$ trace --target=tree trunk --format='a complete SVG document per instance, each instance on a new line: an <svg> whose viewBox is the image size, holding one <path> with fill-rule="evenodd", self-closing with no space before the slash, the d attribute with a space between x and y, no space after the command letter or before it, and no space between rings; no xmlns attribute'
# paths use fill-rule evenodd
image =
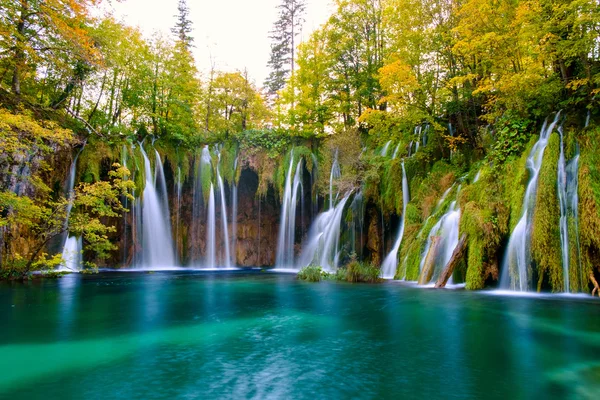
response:
<svg viewBox="0 0 600 400"><path fill-rule="evenodd" d="M430 282L434 272L435 262L436 257L440 243L440 236L435 236L430 240L432 240L430 248L426 256L425 262L418 281L418 285L424 285Z"/></svg>
<svg viewBox="0 0 600 400"><path fill-rule="evenodd" d="M20 97L21 91L21 75L25 62L25 55L24 46L25 36L24 38L25 30L25 19L29 8L27 0L20 0L21 8L20 14L16 28L15 49L14 54L14 65L12 81L12 93Z"/></svg>
<svg viewBox="0 0 600 400"><path fill-rule="evenodd" d="M440 277L438 279L435 285L435 288L441 288L445 287L448 281L452 275L456 267L460 261L464 256L466 249L466 236L467 235L463 234L458 243L453 253L451 258Z"/></svg>

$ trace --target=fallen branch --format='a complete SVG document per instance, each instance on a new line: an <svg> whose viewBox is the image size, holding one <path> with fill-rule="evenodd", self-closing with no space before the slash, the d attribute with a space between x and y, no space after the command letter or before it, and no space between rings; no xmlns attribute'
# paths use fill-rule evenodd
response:
<svg viewBox="0 0 600 400"><path fill-rule="evenodd" d="M447 265L435 284L435 288L441 288L445 287L448 281L452 275L456 267L460 261L464 256L466 249L466 236L467 235L463 234L454 250L451 258Z"/></svg>
<svg viewBox="0 0 600 400"><path fill-rule="evenodd" d="M428 252L425 259L424 265L419 278L418 285L424 285L430 282L434 272L435 262L438 249L440 242L440 236L435 236L431 238L431 244Z"/></svg>
<svg viewBox="0 0 600 400"><path fill-rule="evenodd" d="M76 114L68 108L65 108L68 114L84 124L90 133L92 133L100 137L105 138L105 136L100 133L96 130L85 120Z"/></svg>
<svg viewBox="0 0 600 400"><path fill-rule="evenodd" d="M594 286L594 288L592 292L592 297L596 294L598 294L598 297L600 297L600 287L597 281L594 276L593 272L590 272L590 279Z"/></svg>

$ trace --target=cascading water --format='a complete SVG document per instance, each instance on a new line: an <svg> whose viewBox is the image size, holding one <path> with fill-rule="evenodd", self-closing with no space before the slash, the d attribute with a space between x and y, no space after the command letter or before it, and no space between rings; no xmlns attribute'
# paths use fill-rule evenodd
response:
<svg viewBox="0 0 600 400"><path fill-rule="evenodd" d="M352 216L352 252L358 256L359 258L362 257L362 251L364 244L363 234L364 226L364 221L365 205L364 196L361 190L355 195L351 204ZM358 238L358 249L356 244Z"/></svg>
<svg viewBox="0 0 600 400"><path fill-rule="evenodd" d="M579 158L579 146L573 159L570 160L566 167L567 177L566 189L567 201L567 205L570 216L573 220L573 225L574 229L572 233L575 238L577 262L577 268L578 286L582 291L584 284L583 272L581 262L581 252L579 232L579 225L578 204L579 200L578 195L578 188Z"/></svg>
<svg viewBox="0 0 600 400"><path fill-rule="evenodd" d="M66 235L63 246L62 255L63 262L59 268L62 271L77 271L81 269L82 257L82 241L81 237L77 237ZM73 161L70 168L69 175L66 185L66 195L71 196L73 192L75 184L77 159L83 150L83 148L78 152ZM70 200L67 205L66 210L66 215L65 228L67 227L73 204L72 200Z"/></svg>
<svg viewBox="0 0 600 400"><path fill-rule="evenodd" d="M238 206L238 183L234 181L232 189L232 214L231 219L232 223L231 242L232 264L234 267L237 263L237 234ZM234 177L237 170L238 164L238 157L236 156L234 163Z"/></svg>
<svg viewBox="0 0 600 400"><path fill-rule="evenodd" d="M398 143L393 153L392 159L396 159L400 148L400 143Z"/></svg>
<svg viewBox="0 0 600 400"><path fill-rule="evenodd" d="M226 268L231 268L230 240L228 230L227 213L227 209L225 195L224 184L222 178L220 174L220 169L217 165L217 178L220 190L221 210L221 215L223 234L223 241L225 249L224 261L223 266ZM219 160L220 162L220 155Z"/></svg>
<svg viewBox="0 0 600 400"><path fill-rule="evenodd" d="M549 124L547 120L544 122L539 139L535 144L528 157L527 162L527 166L531 175L525 194L522 207L522 214L520 219L513 231L510 238L504 262L501 280L501 288L522 291L528 291L528 272L530 260L531 224L536 201L536 197L539 174L542 164L544 153L548 143L550 136L559 120L560 112L556 114L553 122Z"/></svg>
<svg viewBox="0 0 600 400"><path fill-rule="evenodd" d="M292 176L294 163L293 150L290 155L290 162L285 184L281 216L276 261L277 268L288 268L293 267L294 263L295 224L296 220L296 214L298 199L298 195L302 188L301 174L302 170L302 159L299 160L296 166L293 181Z"/></svg>
<svg viewBox="0 0 600 400"><path fill-rule="evenodd" d="M302 251L299 261L300 266L307 266L313 264L317 265L328 271L334 271L337 269L339 260L339 244L342 218L344 209L347 202L351 195L351 192L345 195L338 203L334 205L333 186L334 180L341 177L340 167L338 161L338 151L336 150L330 174L330 208L326 211L318 215L310 228L307 239Z"/></svg>
<svg viewBox="0 0 600 400"><path fill-rule="evenodd" d="M565 159L564 148L564 133L562 127L559 127L560 141L561 149L558 164L557 184L560 209L560 224L561 246L564 280L564 292L570 292L572 286L570 280L570 256L571 242L575 242L576 248L577 266L577 287L580 288L583 282L583 277L580 262L580 252L578 210L578 178L579 156L579 147L574 157L567 163ZM572 218L574 230L569 231L569 219Z"/></svg>
<svg viewBox="0 0 600 400"><path fill-rule="evenodd" d="M399 230L394 246L390 253L386 257L381 265L382 277L385 279L393 279L395 275L398 263L398 252L403 238L405 227L406 211L409 200L410 200L408 182L405 169L404 162L402 162L402 171L403 175L402 180L403 202L403 212Z"/></svg>
<svg viewBox="0 0 600 400"><path fill-rule="evenodd" d="M381 156L385 157L387 155L391 142L391 140L387 142L386 143L383 147L380 153Z"/></svg>
<svg viewBox="0 0 600 400"><path fill-rule="evenodd" d="M330 200L329 204L330 208L333 208L334 204L333 188L333 184L334 180L338 179L341 177L341 173L340 166L338 160L338 151L336 148L336 150L330 174L330 191L329 196ZM335 200L337 200L337 198L339 194L337 191Z"/></svg>
<svg viewBox="0 0 600 400"><path fill-rule="evenodd" d="M568 216L567 181L566 164L564 150L564 136L562 126L558 128L558 130L560 137L560 152L557 169L557 181L558 195L560 210L560 218L559 223L561 242L561 249L563 270L564 290L567 294L570 290L569 273L569 239L568 224L567 220Z"/></svg>
<svg viewBox="0 0 600 400"><path fill-rule="evenodd" d="M142 236L141 240L142 254L141 262L137 267L149 269L171 267L175 266L175 260L170 221L165 178L162 163L158 152L156 151L156 163L155 170L156 176L153 176L150 161L142 145L139 146L144 159L145 185L143 195L142 208L141 212L142 226Z"/></svg>
<svg viewBox="0 0 600 400"><path fill-rule="evenodd" d="M214 188L212 183L211 183L209 195L208 207L207 214L208 212L207 223L207 232L206 247L207 245L205 267L211 269L216 269L216 230L215 199Z"/></svg>
<svg viewBox="0 0 600 400"><path fill-rule="evenodd" d="M416 154L418 152L420 145L421 142L422 128L421 126L417 126L416 128L415 126L415 136L417 136L415 151L414 153Z"/></svg>
<svg viewBox="0 0 600 400"><path fill-rule="evenodd" d="M179 264L179 254L180 232L180 221L181 215L180 217L181 201L182 189L181 172L181 168L178 166L176 179L175 184L176 199L175 212L175 239L176 251L175 253L176 263Z"/></svg>
<svg viewBox="0 0 600 400"><path fill-rule="evenodd" d="M317 217L309 231L308 238L300 257L300 266L307 266L313 264L320 266L325 270L331 272L335 271L338 267L339 255L339 243L343 211L350 196L350 192L334 207L322 213Z"/></svg>
<svg viewBox="0 0 600 400"><path fill-rule="evenodd" d="M455 249L459 241L459 228L461 213L458 203L458 196L460 192L460 186L457 191L457 199L451 202L448 210L433 227L429 233L428 238L420 263L420 272L422 273L432 245L434 238L438 238L439 242L436 247L436 253L432 255L435 261L434 268L432 272L432 279L418 280L423 283L427 283L432 280L436 280L450 260ZM450 282L453 280L450 277Z"/></svg>

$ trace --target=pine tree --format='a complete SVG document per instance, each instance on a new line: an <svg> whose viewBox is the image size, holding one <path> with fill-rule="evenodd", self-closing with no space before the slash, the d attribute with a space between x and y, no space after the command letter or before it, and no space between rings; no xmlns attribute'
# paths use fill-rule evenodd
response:
<svg viewBox="0 0 600 400"><path fill-rule="evenodd" d="M275 23L270 35L270 39L272 40L271 55L267 65L271 70L265 82L265 86L270 97L276 97L278 92L285 86L285 82L288 77L294 73L295 59L295 39L299 32L304 20L303 18L306 6L305 0L282 0L282 3L278 6L279 12L279 18Z"/></svg>
<svg viewBox="0 0 600 400"><path fill-rule="evenodd" d="M194 39L190 35L192 31L192 22L189 18L190 11L186 0L179 0L177 10L178 8L178 14L174 16L176 17L177 21L175 25L171 30L173 34L177 37L177 40L184 44L187 48L191 47Z"/></svg>

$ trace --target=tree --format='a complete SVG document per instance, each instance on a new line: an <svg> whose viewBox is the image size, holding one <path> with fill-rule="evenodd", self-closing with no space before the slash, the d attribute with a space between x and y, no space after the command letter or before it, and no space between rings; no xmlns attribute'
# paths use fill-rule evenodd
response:
<svg viewBox="0 0 600 400"><path fill-rule="evenodd" d="M132 199L130 194L135 187L133 181L127 179L129 171L116 163L109 175L109 180L79 185L68 199L61 195L55 196L45 181L44 172L49 169L45 158L66 145L73 145L77 142L70 130L64 129L49 121L38 121L26 114L12 114L0 108L0 176L7 179L0 183L0 219L2 267L20 275L26 274L33 269L46 268L59 265L62 261L59 255L49 258L44 252L50 241L68 230L72 234L83 238L87 249L93 251L100 257L104 257L116 247L109 241L107 233L116 231L116 227L107 224L107 219L117 217L124 211L121 201L122 195ZM14 174L15 167L26 166L30 174ZM68 224L64 224L70 208L72 209ZM22 187L28 188L23 194ZM29 239L24 241L23 236Z"/></svg>
<svg viewBox="0 0 600 400"><path fill-rule="evenodd" d="M275 23L270 36L273 42L271 48L271 55L267 65L271 70L265 82L265 86L269 97L276 98L278 93L285 85L286 80L291 74L293 77L295 66L295 40L304 21L304 16L306 5L304 0L282 0L282 3L278 6L279 14L279 18Z"/></svg>
<svg viewBox="0 0 600 400"><path fill-rule="evenodd" d="M84 0L80 1L70 0L21 0L15 1L3 0L0 15L0 46L3 50L0 54L2 66L2 80L9 75L11 90L16 95L20 97L24 78L36 77L36 68L44 67L49 71L68 73L73 61L92 65L98 60L98 53L88 33L91 7L101 4L101 0ZM75 68L76 80L80 79L81 67Z"/></svg>
<svg viewBox="0 0 600 400"><path fill-rule="evenodd" d="M179 0L177 10L178 8L178 14L176 15L177 21L174 28L172 28L172 32L176 37L178 39L176 40L186 45L184 46L189 49L192 45L194 39L190 35L193 30L192 22L189 18L190 11L186 0Z"/></svg>
<svg viewBox="0 0 600 400"><path fill-rule="evenodd" d="M242 72L228 73L219 73L216 77L213 84L214 90L214 98L212 110L215 114L211 120L211 131L228 133L239 132L250 129L259 127L260 123L266 118L267 111L263 99L249 79L246 71Z"/></svg>

